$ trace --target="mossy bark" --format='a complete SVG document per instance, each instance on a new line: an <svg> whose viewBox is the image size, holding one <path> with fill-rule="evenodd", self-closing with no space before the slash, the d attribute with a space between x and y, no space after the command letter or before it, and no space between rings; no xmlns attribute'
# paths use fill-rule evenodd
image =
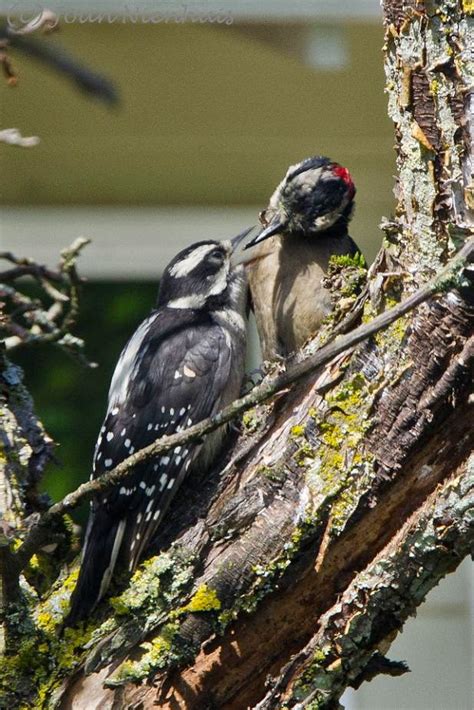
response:
<svg viewBox="0 0 474 710"><path fill-rule="evenodd" d="M37 487L44 467L51 457L53 444L34 412L32 399L23 384L21 370L13 364L0 351L0 557L0 653L14 651L22 632L21 625L17 624L16 614L21 606L20 591L18 581L18 570L12 554L12 540L23 527L25 518L44 507L46 503L38 493Z"/></svg>
<svg viewBox="0 0 474 710"><path fill-rule="evenodd" d="M37 686L25 700L38 707L109 708L113 707L220 708L336 707L342 692L379 672L400 673L404 669L383 658L394 636L432 587L474 548L474 464L468 460L472 447L472 387L474 304L472 285L467 280L426 304L265 404L247 413L225 469L187 483L154 545L156 554L136 573L127 590L111 600L85 629L64 632L58 640L54 629L72 580L67 577L32 614L38 638L44 645L44 662L37 671ZM359 317L367 321L436 275L472 231L473 186L470 105L474 70L467 50L474 45L472 3L385 0L385 60L390 115L394 121L399 172L397 218L385 224L384 245L369 273L369 296Z"/></svg>

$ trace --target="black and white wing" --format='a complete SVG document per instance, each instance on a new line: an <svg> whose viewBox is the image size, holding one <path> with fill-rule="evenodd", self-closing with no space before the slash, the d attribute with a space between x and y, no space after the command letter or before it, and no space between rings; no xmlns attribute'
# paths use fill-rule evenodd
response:
<svg viewBox="0 0 474 710"><path fill-rule="evenodd" d="M142 323L123 351L112 380L109 396L109 408L96 445L93 476L98 476L114 467L128 456L151 443L158 437L180 431L215 413L221 408L220 395L224 390L231 375L232 353L222 329L208 320L190 323L183 314L177 327L175 316L159 310ZM202 446L193 442L135 467L132 473L119 486L95 498L92 503L79 580L72 599L69 622L73 623L83 617L105 593L117 563L133 571L179 487L199 456Z"/></svg>

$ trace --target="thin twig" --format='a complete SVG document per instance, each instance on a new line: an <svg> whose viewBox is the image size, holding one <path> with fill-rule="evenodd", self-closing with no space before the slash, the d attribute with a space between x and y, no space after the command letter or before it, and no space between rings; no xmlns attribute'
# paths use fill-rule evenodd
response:
<svg viewBox="0 0 474 710"><path fill-rule="evenodd" d="M427 300L437 292L445 290L459 279L461 270L464 264L474 260L474 238L470 238L460 251L435 278L402 302L376 317L371 322L360 326L350 333L338 337L304 360L289 367L285 372L268 378L254 388L246 395L235 401L216 415L208 418L179 433L161 437L151 444L125 459L112 470L95 479L82 484L78 488L50 507L29 530L23 543L16 554L19 568L23 568L41 544L47 531L47 525L54 517L68 512L93 495L108 490L123 480L134 467L173 448L202 437L252 407L265 401L286 387L329 362L336 356L365 340L386 327Z"/></svg>
<svg viewBox="0 0 474 710"><path fill-rule="evenodd" d="M118 90L115 84L106 77L93 71L84 65L63 49L55 45L50 45L46 42L31 37L31 27L25 26L28 31L27 35L21 33L6 24L2 23L0 27L0 41L3 45L3 59L4 69L7 73L11 72L6 51L12 49L20 52L24 55L34 59L59 72L74 82L78 88L112 106L118 104ZM36 23L34 26L35 30L40 24Z"/></svg>
<svg viewBox="0 0 474 710"><path fill-rule="evenodd" d="M14 267L0 273L0 282L6 282L0 285L0 294L8 298L12 304L22 306L21 310L17 309L9 313L5 313L1 326L2 331L15 335L4 339L5 348L9 350L25 345L52 342L84 364L93 367L95 363L89 363L82 353L84 343L70 332L76 321L79 310L79 288L82 281L77 272L75 263L81 251L91 240L81 237L61 252L61 259L58 269L54 271L27 258L20 258L8 251L0 252L0 259L10 262ZM44 292L53 302L50 306L44 307L40 300L32 301L8 284L25 276L30 276L36 280ZM14 320L21 316L23 320L19 324ZM29 328L24 328L24 320Z"/></svg>
<svg viewBox="0 0 474 710"><path fill-rule="evenodd" d="M32 260L27 258L18 258L12 253L7 251L5 252L0 252L0 260L8 261L17 267L0 273L0 281L5 282L15 280L21 277L29 275L39 278L42 277L59 284L64 283L64 277L60 272L54 271L45 266L38 264Z"/></svg>

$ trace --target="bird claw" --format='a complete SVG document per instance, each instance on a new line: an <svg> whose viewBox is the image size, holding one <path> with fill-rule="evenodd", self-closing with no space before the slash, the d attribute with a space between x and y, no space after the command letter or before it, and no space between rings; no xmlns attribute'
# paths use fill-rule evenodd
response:
<svg viewBox="0 0 474 710"><path fill-rule="evenodd" d="M243 394L246 394L263 380L266 374L267 374L262 366L261 368L256 368L247 373L243 384L242 391Z"/></svg>

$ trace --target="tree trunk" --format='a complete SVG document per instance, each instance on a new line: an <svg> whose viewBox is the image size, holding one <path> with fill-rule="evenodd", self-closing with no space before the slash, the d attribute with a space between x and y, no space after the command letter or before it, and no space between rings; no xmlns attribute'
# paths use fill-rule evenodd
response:
<svg viewBox="0 0 474 710"><path fill-rule="evenodd" d="M72 586L66 570L50 596L36 610L36 638L46 659L30 692L38 707L84 708L245 708L336 707L342 693L379 673L399 674L406 669L384 656L404 622L445 574L453 570L474 547L474 462L468 458L472 449L472 389L474 294L467 277L394 324L244 416L242 430L225 470L186 484L156 543L156 554L136 573L127 590L110 601L115 612L79 631L67 630L58 638L53 630ZM356 302L354 317L367 321L436 275L473 230L472 135L469 48L474 46L472 3L386 0L385 5L385 62L390 115L394 122L399 173L397 219L384 225L384 245L369 273L368 298ZM330 335L330 323L307 348L308 353Z"/></svg>

